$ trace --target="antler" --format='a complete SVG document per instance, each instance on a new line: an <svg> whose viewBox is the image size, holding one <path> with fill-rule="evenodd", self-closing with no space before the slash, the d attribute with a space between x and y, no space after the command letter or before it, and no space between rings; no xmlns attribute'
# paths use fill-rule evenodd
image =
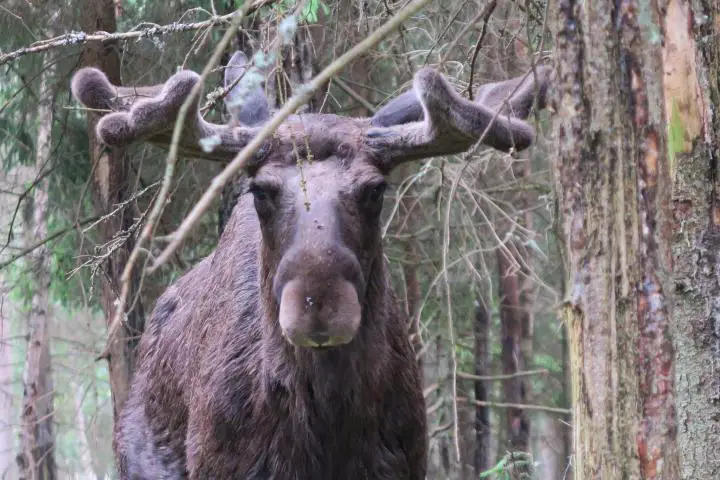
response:
<svg viewBox="0 0 720 480"><path fill-rule="evenodd" d="M72 92L77 99L90 108L114 111L98 121L97 134L101 141L109 146L122 147L139 140L144 140L164 146L169 145L177 116L182 105L199 79L199 75L186 69L175 74L165 84L146 87L120 87L112 85L103 72L94 68L83 68L76 73L72 81ZM257 129L244 126L217 125L206 121L201 117L198 107L200 95L193 101L182 132L179 148L181 153L189 156L221 161L230 161L257 133Z"/></svg>
<svg viewBox="0 0 720 480"><path fill-rule="evenodd" d="M552 69L547 66L538 66L533 73L502 82L487 84L479 87L476 104L460 97L440 73L428 68L422 69L415 76L413 89L392 100L369 121L370 127L365 134L365 142L381 160L386 171L405 161L465 151L481 138L484 144L504 151L525 149L534 141L534 128L523 120L528 115L536 98L540 107L544 107ZM97 126L97 136L107 145L121 147L143 139L163 146L169 146L178 112L200 77L192 71L184 70L173 75L165 84L146 87L119 87L112 85L101 71L93 68L86 68L77 72L72 82L73 95L88 107L114 111L101 119ZM179 148L181 154L221 161L229 161L250 142L270 116L270 110L261 85L262 77L255 73L247 75L247 58L238 51L233 56L225 71L225 85L229 90L224 102L236 120L232 125L219 125L205 121L198 111L199 95L193 102L182 132Z"/></svg>
<svg viewBox="0 0 720 480"><path fill-rule="evenodd" d="M537 81L532 73L506 81L483 85L478 92L478 102L474 103L459 96L440 73L428 68L420 70L415 76L413 90L403 93L385 106L371 119L372 128L366 134L366 142L383 160L388 170L400 162L440 155L463 152L472 146L485 133L482 143L500 150L522 150L530 146L534 139L534 130L531 125L521 119L529 114L537 93L540 107L544 107L551 71L549 66L537 66Z"/></svg>

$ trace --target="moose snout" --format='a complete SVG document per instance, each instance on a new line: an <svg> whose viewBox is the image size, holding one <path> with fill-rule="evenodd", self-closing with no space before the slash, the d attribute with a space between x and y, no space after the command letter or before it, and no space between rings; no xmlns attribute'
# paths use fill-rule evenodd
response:
<svg viewBox="0 0 720 480"><path fill-rule="evenodd" d="M361 308L355 285L339 277L328 282L320 288L315 284L298 279L288 282L282 289L279 312L279 322L284 335L291 344L301 347L328 347L344 345L352 341L360 324L361 316Z"/></svg>

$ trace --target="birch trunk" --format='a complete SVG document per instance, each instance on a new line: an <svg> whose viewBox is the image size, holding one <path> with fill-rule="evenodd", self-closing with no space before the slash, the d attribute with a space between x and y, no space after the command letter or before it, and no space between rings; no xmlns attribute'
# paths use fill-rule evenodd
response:
<svg viewBox="0 0 720 480"><path fill-rule="evenodd" d="M49 299L50 273L50 251L45 244L29 254L27 260L34 289L27 324L27 346L23 384L23 398L21 418L20 451L17 458L21 479L36 480L51 480L57 477L55 461L55 438L53 424L53 387L50 350L50 322ZM45 239L47 235L48 199L48 184L46 176L50 164L55 87L51 83L54 79L54 68L50 67L42 74L37 115L36 147L35 151L36 181L25 215L25 240L27 245L33 245Z"/></svg>

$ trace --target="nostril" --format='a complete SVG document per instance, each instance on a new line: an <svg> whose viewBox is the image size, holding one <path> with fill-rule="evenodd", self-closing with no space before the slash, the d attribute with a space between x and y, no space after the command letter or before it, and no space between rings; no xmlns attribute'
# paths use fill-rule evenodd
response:
<svg viewBox="0 0 720 480"><path fill-rule="evenodd" d="M320 333L311 333L313 334L308 334L308 336L316 345L321 346L329 342L330 336L326 334Z"/></svg>

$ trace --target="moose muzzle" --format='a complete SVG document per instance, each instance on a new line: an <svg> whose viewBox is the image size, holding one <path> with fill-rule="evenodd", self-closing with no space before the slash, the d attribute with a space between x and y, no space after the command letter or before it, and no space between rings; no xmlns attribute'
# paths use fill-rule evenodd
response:
<svg viewBox="0 0 720 480"><path fill-rule="evenodd" d="M360 268L352 254L344 248L319 248L315 252L299 251L291 253L281 263L276 292L279 299L279 324L286 339L296 346L317 348L339 346L349 343L354 337L361 322L362 312L360 297L362 293Z"/></svg>

